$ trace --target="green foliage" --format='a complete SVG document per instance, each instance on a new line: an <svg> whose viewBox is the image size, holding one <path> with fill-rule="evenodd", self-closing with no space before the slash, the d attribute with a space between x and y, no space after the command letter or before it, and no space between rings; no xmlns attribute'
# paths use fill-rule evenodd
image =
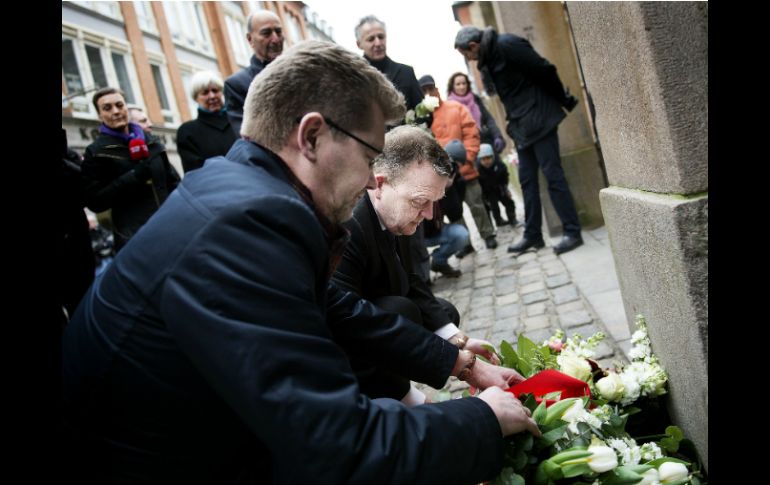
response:
<svg viewBox="0 0 770 485"><path fill-rule="evenodd" d="M680 441L684 438L682 431L679 427L675 426L668 426L665 431L667 437L662 439L659 443L661 447L665 450L670 453L676 453L679 449L679 445Z"/></svg>

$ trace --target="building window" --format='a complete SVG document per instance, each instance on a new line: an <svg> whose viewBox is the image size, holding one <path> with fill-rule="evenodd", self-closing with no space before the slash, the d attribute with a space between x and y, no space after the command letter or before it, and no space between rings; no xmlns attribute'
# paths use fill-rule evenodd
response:
<svg viewBox="0 0 770 485"><path fill-rule="evenodd" d="M228 33L229 39L233 49L237 63L242 66L246 66L250 63L250 58L253 53L246 39L246 19L236 7L226 3L224 11L225 21Z"/></svg>
<svg viewBox="0 0 770 485"><path fill-rule="evenodd" d="M67 28L62 37L62 72L67 92L62 106L71 105L74 114L93 116L97 115L90 101L90 95L97 89L108 86L120 88L124 92L127 104L141 102L136 95L139 91L133 87L137 85L135 73L132 64L125 59L128 54L128 45L122 45L115 40L101 39L98 36ZM88 43L84 42L83 37L88 37Z"/></svg>
<svg viewBox="0 0 770 485"><path fill-rule="evenodd" d="M134 2L138 23L141 29L147 32L153 33L157 33L157 30L154 17L150 3L146 1Z"/></svg>
<svg viewBox="0 0 770 485"><path fill-rule="evenodd" d="M156 89L161 106L161 110L164 117L164 123L173 124L175 123L174 107L171 103L172 97L168 95L166 85L169 85L165 69L159 64L151 63L150 65Z"/></svg>
<svg viewBox="0 0 770 485"><path fill-rule="evenodd" d="M182 46L190 48L204 53L211 54L212 50L211 41L208 34L208 27L202 9L200 2L163 2L163 5L174 42Z"/></svg>
<svg viewBox="0 0 770 485"><path fill-rule="evenodd" d="M114 1L74 1L72 2L83 7L119 21L123 21L123 19L118 2Z"/></svg>
<svg viewBox="0 0 770 485"><path fill-rule="evenodd" d="M297 18L291 10L285 9L284 12L285 13L284 18L286 21L290 36L289 37L289 41L290 45L295 44L303 40L301 32L300 24Z"/></svg>
<svg viewBox="0 0 770 485"><path fill-rule="evenodd" d="M108 87L108 83L104 65L101 58L101 53L99 48L90 45L86 45L86 52L91 72L94 82L94 87L99 88Z"/></svg>
<svg viewBox="0 0 770 485"><path fill-rule="evenodd" d="M126 103L133 104L136 102L125 61L125 56L119 53L113 52L111 56L116 75L120 89L124 92Z"/></svg>

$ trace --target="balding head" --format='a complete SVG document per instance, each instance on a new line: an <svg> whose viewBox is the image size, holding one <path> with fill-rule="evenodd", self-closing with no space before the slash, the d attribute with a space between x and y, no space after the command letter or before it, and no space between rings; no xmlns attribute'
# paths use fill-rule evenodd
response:
<svg viewBox="0 0 770 485"><path fill-rule="evenodd" d="M282 53L284 41L281 22L278 16L270 11L264 10L250 14L247 20L247 40L257 58L261 61L265 63L272 61Z"/></svg>

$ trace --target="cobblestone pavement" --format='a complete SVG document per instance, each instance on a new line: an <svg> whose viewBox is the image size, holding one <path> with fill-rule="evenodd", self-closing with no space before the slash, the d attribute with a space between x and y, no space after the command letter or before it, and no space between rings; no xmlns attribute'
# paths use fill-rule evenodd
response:
<svg viewBox="0 0 770 485"><path fill-rule="evenodd" d="M531 250L518 256L507 253L507 247L521 236L523 229L504 226L497 230L498 247L494 250L486 249L475 228L471 228L475 252L458 261L453 255L449 263L463 270L460 278L449 278L432 273L434 294L454 303L461 315L460 328L470 336L486 340L498 347L503 339L514 345L521 333L538 344L549 338L559 328L563 329L568 337L576 333L586 338L600 330L608 336L596 349L596 359L602 367L609 367L613 361L627 361L623 348L629 337L614 268L593 269L593 278L589 275L591 264L595 267L598 259L609 259L612 267L611 255L605 229L583 232L586 244L568 253L558 256L553 253L552 247L560 238L546 242L546 247L537 251ZM468 386L452 376L441 391L419 384L418 386L431 400L438 400L459 397ZM575 280L581 280L582 286L598 296L595 301L603 307L604 313L614 320L611 328L605 326ZM574 276L570 268L581 277ZM593 289L603 290L597 294Z"/></svg>

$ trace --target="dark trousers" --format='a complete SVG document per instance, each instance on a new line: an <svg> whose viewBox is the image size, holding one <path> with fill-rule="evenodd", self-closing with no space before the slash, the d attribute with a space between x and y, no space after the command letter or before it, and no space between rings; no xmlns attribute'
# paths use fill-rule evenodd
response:
<svg viewBox="0 0 770 485"><path fill-rule="evenodd" d="M548 193L562 224L564 235L579 236L581 228L573 200L565 177L560 158L557 130L555 128L551 133L527 148L518 150L519 162L519 178L522 189L525 211L525 226L524 237L528 239L542 239L542 212L538 180L538 167L542 170L548 184Z"/></svg>
<svg viewBox="0 0 770 485"><path fill-rule="evenodd" d="M373 399L384 397L400 400L406 395L410 388L410 380L384 369L379 368L368 362L359 358L349 358L352 368L358 379L362 393ZM408 298L399 296L387 296L372 300L374 304L384 310L399 314L422 326L422 319L421 312L418 306ZM437 297L437 299L447 313L447 323L451 322L458 326L460 317L456 307L446 300Z"/></svg>
<svg viewBox="0 0 770 485"><path fill-rule="evenodd" d="M485 203L490 211L495 221L498 225L503 222L499 206L500 202L505 208L507 217L509 222L513 223L516 219L515 203L511 197L507 193L505 187L498 187L496 191L489 193L484 193Z"/></svg>

